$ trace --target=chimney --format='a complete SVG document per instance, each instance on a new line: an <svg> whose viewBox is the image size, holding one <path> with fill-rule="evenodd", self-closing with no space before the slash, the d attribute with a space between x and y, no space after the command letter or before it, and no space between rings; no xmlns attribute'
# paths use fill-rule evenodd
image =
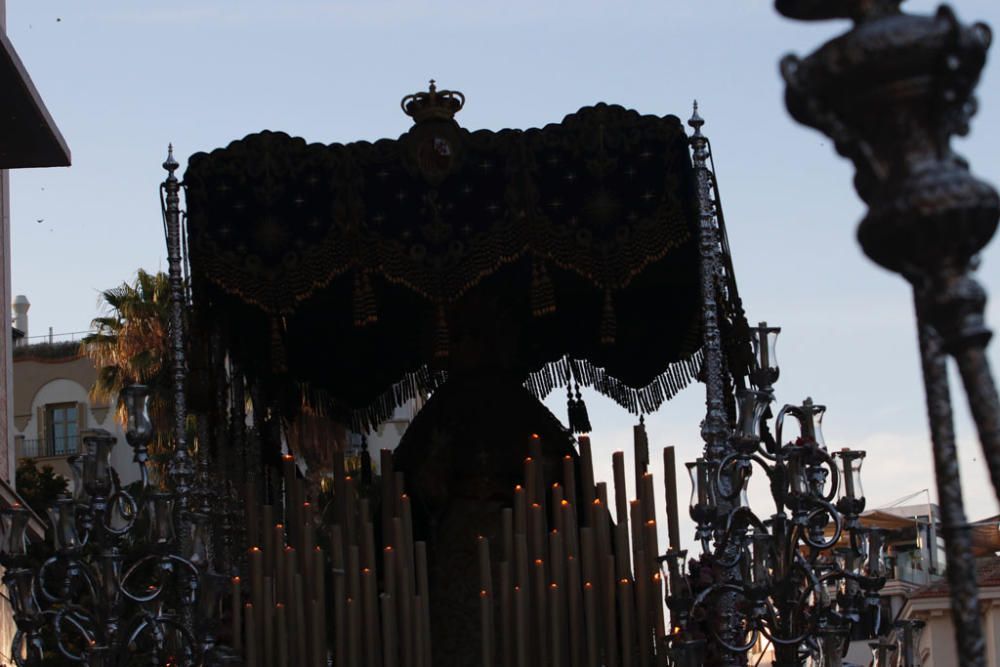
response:
<svg viewBox="0 0 1000 667"><path fill-rule="evenodd" d="M13 319L12 324L14 328L19 330L25 337L21 339L22 344L26 344L29 333L28 328L28 311L30 307L30 303L25 295L17 295L12 303Z"/></svg>

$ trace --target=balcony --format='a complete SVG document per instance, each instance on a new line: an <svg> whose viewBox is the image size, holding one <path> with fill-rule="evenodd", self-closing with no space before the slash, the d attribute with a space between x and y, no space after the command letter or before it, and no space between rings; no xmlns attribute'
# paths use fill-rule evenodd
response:
<svg viewBox="0 0 1000 667"><path fill-rule="evenodd" d="M32 439L16 438L16 454L18 459L26 458L41 459L52 457L63 457L78 453L81 449L81 440L79 436L67 436L58 438Z"/></svg>

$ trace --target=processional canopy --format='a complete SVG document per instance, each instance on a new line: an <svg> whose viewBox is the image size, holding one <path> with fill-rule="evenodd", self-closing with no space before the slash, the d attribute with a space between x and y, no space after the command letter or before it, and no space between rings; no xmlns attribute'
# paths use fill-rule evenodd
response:
<svg viewBox="0 0 1000 667"><path fill-rule="evenodd" d="M356 426L374 425L389 417L395 407L421 391L434 389L450 374L493 372L521 381L540 398L559 385L589 385L634 412L651 412L687 384L698 369L700 340L696 198L686 136L678 117L645 115L602 102L540 129L469 132L453 119L466 101L461 93L437 89L432 80L430 90L405 97L400 105L415 123L400 139L323 145L269 130L251 135L214 151L192 155L184 178L193 298L197 321L219 333L229 356L252 378L276 383L351 413Z"/></svg>

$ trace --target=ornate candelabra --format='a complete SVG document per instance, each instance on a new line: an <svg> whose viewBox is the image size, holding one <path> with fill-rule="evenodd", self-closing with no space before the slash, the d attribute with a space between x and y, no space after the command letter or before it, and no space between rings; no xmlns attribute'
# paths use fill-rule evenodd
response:
<svg viewBox="0 0 1000 667"><path fill-rule="evenodd" d="M47 554L28 548L26 532L30 511L19 505L0 511L0 556L18 630L10 652L19 666L72 663L106 667L137 664L177 665L226 664L231 656L215 642L221 591L227 580L209 567L208 548L210 527L207 514L193 513L186 517L193 527L190 541L182 546L175 532L178 509L176 492L150 485L147 447L153 432L147 413L148 390L142 385L133 385L123 391L127 417L126 438L142 477L134 491L122 486L109 458L117 440L105 430L84 431L82 455L69 458L73 479L73 494L60 496L48 510L51 547Z"/></svg>
<svg viewBox="0 0 1000 667"><path fill-rule="evenodd" d="M682 567L686 552L672 550L660 559L670 588L668 600L674 630L669 640L677 665L728 664L745 662L745 655L762 637L775 647L775 666L792 667L803 665L807 657L826 665L838 665L856 624L875 634L879 626L879 591L884 584L883 553L884 535L877 529L864 527L858 519L865 506L860 474L865 452L846 449L831 453L825 445L821 426L826 407L807 399L799 406L786 405L776 414L773 432L769 425L774 383L780 374L774 350L779 329L761 323L752 333L755 361L751 376L753 387L737 391L738 417L735 428L728 430L719 454L706 450L705 456L687 464L692 486L690 509L702 551L685 576ZM746 491L755 467L767 476L775 512L763 519L751 509ZM797 423L797 437L786 437L785 427L790 419Z"/></svg>
<svg viewBox="0 0 1000 667"><path fill-rule="evenodd" d="M786 56L780 67L787 85L786 104L795 119L832 137L839 153L855 163L855 188L869 208L856 233L863 250L875 262L904 276L913 287L927 404L947 558L947 570L960 665L985 667L985 651L979 618L974 561L962 499L947 373L947 357L954 356L969 400L995 490L1000 495L1000 402L984 351L992 334L984 322L986 293L973 276L979 252L993 236L1000 213L1000 200L995 189L971 175L968 163L951 150L950 138L967 133L977 103L973 94L993 36L986 24L962 25L949 7L942 5L933 17L901 13L899 0L775 0L778 11L791 18L806 20L850 18L855 26L804 58Z"/></svg>

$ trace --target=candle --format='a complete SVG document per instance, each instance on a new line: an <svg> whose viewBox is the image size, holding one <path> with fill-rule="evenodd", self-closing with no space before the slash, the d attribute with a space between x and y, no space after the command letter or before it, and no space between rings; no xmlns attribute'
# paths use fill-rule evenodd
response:
<svg viewBox="0 0 1000 667"><path fill-rule="evenodd" d="M394 479L393 459L391 451L383 448L380 453L381 495L382 530L382 545L390 545L392 541L392 524L391 520L394 516L395 506Z"/></svg>
<svg viewBox="0 0 1000 667"><path fill-rule="evenodd" d="M592 583L588 581L584 585L584 600L586 617L587 662L588 667L598 667L600 663L600 659L598 647L598 631L596 593Z"/></svg>
<svg viewBox="0 0 1000 667"><path fill-rule="evenodd" d="M289 542L294 544L294 534L296 526L296 522L294 516L297 510L296 501L294 492L295 470L295 462L294 457L290 454L286 454L282 456L282 468L284 489L285 524L287 524L289 529Z"/></svg>
<svg viewBox="0 0 1000 667"><path fill-rule="evenodd" d="M574 506L579 503L579 499L577 495L575 469L574 461L572 455L565 455L562 460L563 470L563 485L565 489L564 497Z"/></svg>
<svg viewBox="0 0 1000 667"><path fill-rule="evenodd" d="M402 522L404 542L404 556L408 563L407 571L411 576L411 589L414 588L414 584L413 575L415 574L412 565L414 558L414 545L412 519L412 506L410 498L407 494L401 494L402 506Z"/></svg>
<svg viewBox="0 0 1000 667"><path fill-rule="evenodd" d="M279 597L278 601L284 601L287 605L291 600L294 593L294 577L298 575L297 558L297 553L294 547L286 546L283 553L284 559L284 573L285 577L284 592L284 597Z"/></svg>
<svg viewBox="0 0 1000 667"><path fill-rule="evenodd" d="M241 612L242 606L240 584L240 577L236 576L231 579L230 595L231 593L231 632L232 648L237 651L242 651L242 623Z"/></svg>
<svg viewBox="0 0 1000 667"><path fill-rule="evenodd" d="M590 436L582 435L578 437L580 453L581 465L581 486L580 490L581 496L581 501L585 506L589 506L595 498L595 488ZM588 518L584 516L584 521Z"/></svg>
<svg viewBox="0 0 1000 667"><path fill-rule="evenodd" d="M362 539L361 566L373 569L376 567L375 555L374 528L371 521L364 521L362 524Z"/></svg>
<svg viewBox="0 0 1000 667"><path fill-rule="evenodd" d="M244 614L246 625L246 635L248 639L244 654L246 667L257 667L258 662L257 655L257 643L251 639L256 637L255 620L256 615L253 603L247 603L244 607L245 614Z"/></svg>
<svg viewBox="0 0 1000 667"><path fill-rule="evenodd" d="M596 484L596 489L597 497L601 502L604 507L609 507L608 500L607 490L607 486L606 482L600 482Z"/></svg>
<svg viewBox="0 0 1000 667"><path fill-rule="evenodd" d="M269 576L273 576L274 572L275 547L274 543L273 520L273 506L264 504L261 508L261 529L263 541L262 548L264 556L264 572Z"/></svg>
<svg viewBox="0 0 1000 667"><path fill-rule="evenodd" d="M627 491L625 479L624 460L624 455L622 451L615 451L612 456L614 486L616 502L616 515L618 524L622 524L626 523L628 519L627 514L628 505L627 500Z"/></svg>
<svg viewBox="0 0 1000 667"><path fill-rule="evenodd" d="M345 476L344 481L343 493L344 499L344 518L345 538L348 545L355 545L360 543L360 537L358 533L358 523L357 525L358 512L356 504L357 498L355 481L352 476Z"/></svg>
<svg viewBox="0 0 1000 667"><path fill-rule="evenodd" d="M652 473L644 473L641 479L641 495L644 514L644 520L656 520L656 509L653 487L653 477Z"/></svg>
<svg viewBox="0 0 1000 667"><path fill-rule="evenodd" d="M481 647L481 664L485 667L492 667L493 663L493 630L491 620L491 607L492 601L486 589L480 589L480 613Z"/></svg>
<svg viewBox="0 0 1000 667"><path fill-rule="evenodd" d="M639 560L637 553L641 551L645 552L645 534L642 505L641 500L637 499L630 502L630 514L634 570L637 575L642 571L645 566L644 561Z"/></svg>
<svg viewBox="0 0 1000 667"><path fill-rule="evenodd" d="M545 538L546 524L544 512L540 504L534 502L529 509L529 526L531 538L531 557L534 559L544 559L546 556L545 552L546 542Z"/></svg>
<svg viewBox="0 0 1000 667"><path fill-rule="evenodd" d="M503 555L502 560L509 563L513 561L514 555L514 543L513 536L514 532L513 525L513 512L511 508L503 508L501 515L502 534L503 536Z"/></svg>
<svg viewBox="0 0 1000 667"><path fill-rule="evenodd" d="M396 554L392 546L387 546L383 551L383 579L382 586L384 593L392 597L395 605L396 581Z"/></svg>
<svg viewBox="0 0 1000 667"><path fill-rule="evenodd" d="M614 530L616 573L616 578L628 577L630 573L630 563L628 526L627 521L616 524ZM636 565L637 569L642 566L638 562Z"/></svg>
<svg viewBox="0 0 1000 667"><path fill-rule="evenodd" d="M361 570L359 549L356 545L348 546L347 555L348 553L347 572L347 597L357 600L360 600L360 574Z"/></svg>
<svg viewBox="0 0 1000 667"><path fill-rule="evenodd" d="M527 501L529 505L539 502L538 496L536 478L537 471L535 458L529 456L524 459L524 479L527 496Z"/></svg>
<svg viewBox="0 0 1000 667"><path fill-rule="evenodd" d="M522 534L515 534L516 557L515 566L516 584L525 590L525 595L528 595L530 588L529 562L526 536Z"/></svg>
<svg viewBox="0 0 1000 667"><path fill-rule="evenodd" d="M551 488L552 506L555 508L559 508L564 498L563 491L562 487L557 483L552 483ZM558 514L557 510L555 513Z"/></svg>
<svg viewBox="0 0 1000 667"><path fill-rule="evenodd" d="M646 473L649 462L649 458L648 439L642 418L640 418L640 424L633 426L633 433L634 455L635 474L637 486L642 474Z"/></svg>
<svg viewBox="0 0 1000 667"><path fill-rule="evenodd" d="M583 580L586 582L592 582L596 581L596 550L593 535L593 529L588 527L584 527L580 529L580 549Z"/></svg>
<svg viewBox="0 0 1000 667"><path fill-rule="evenodd" d="M246 515L246 539L248 544L260 544L260 526L257 512L258 510L258 503L256 491L256 484L252 481L247 481L244 485L244 504Z"/></svg>
<svg viewBox="0 0 1000 667"><path fill-rule="evenodd" d="M549 539L550 567L551 573L550 580L559 586L562 590L567 586L566 565L562 536L558 530L554 530L549 533Z"/></svg>
<svg viewBox="0 0 1000 667"><path fill-rule="evenodd" d="M275 618L277 629L277 664L282 665L289 665L288 646L288 628L286 606L280 602L275 605Z"/></svg>
<svg viewBox="0 0 1000 667"><path fill-rule="evenodd" d="M478 561L480 580L480 589L486 591L488 595L492 596L492 583L490 559L489 539L481 535L477 537L477 547Z"/></svg>
<svg viewBox="0 0 1000 667"><path fill-rule="evenodd" d="M271 542L274 553L272 560L272 569L267 573L274 578L277 584L277 601L286 601L285 592L286 573L285 573L287 562L284 556L284 529L283 524L278 523L271 528L272 536Z"/></svg>
<svg viewBox="0 0 1000 667"><path fill-rule="evenodd" d="M514 491L514 534L527 534L527 504L526 493L521 485L516 485Z"/></svg>
<svg viewBox="0 0 1000 667"><path fill-rule="evenodd" d="M563 527L562 531L567 555L577 557L579 556L578 528L578 519L575 507L569 502L564 500L561 505L562 523Z"/></svg>
<svg viewBox="0 0 1000 667"><path fill-rule="evenodd" d="M665 497L668 523L669 539L669 546L671 550L680 550L676 476L675 451L673 445L663 449L664 460Z"/></svg>

